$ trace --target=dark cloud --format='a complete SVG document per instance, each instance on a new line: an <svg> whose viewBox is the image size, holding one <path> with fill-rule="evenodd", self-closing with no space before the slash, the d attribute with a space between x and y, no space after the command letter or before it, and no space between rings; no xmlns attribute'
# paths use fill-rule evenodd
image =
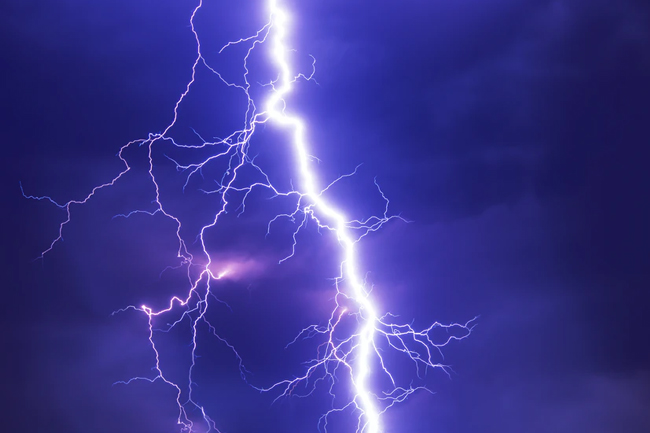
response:
<svg viewBox="0 0 650 433"><path fill-rule="evenodd" d="M317 57L316 83L299 84L294 103L310 124L310 137L325 183L363 163L356 176L331 190L362 217L383 206L372 180L376 175L394 210L413 222L393 222L360 245L364 265L382 307L416 323L463 321L481 314L474 335L444 352L455 371L451 377L432 375L427 382L438 394L422 393L387 415L386 424L396 431L487 432L541 431L646 432L650 351L644 343L648 308L650 217L645 204L648 187L647 77L650 72L650 7L642 1L498 1L430 2L411 0L400 2L294 2L297 50ZM150 203L153 193L139 149L129 155L136 168L114 189L100 193L88 206L75 208L63 241L41 262L30 261L47 246L64 214L51 206L21 199L19 180L30 194L51 194L58 200L77 198L121 169L115 151L129 140L162 130L187 79L195 51L186 20L193 5L175 1L155 6L129 1L88 3L70 0L54 3L9 1L0 6L0 46L5 54L2 122L5 248L6 285L2 318L6 388L12 402L10 427L50 431L175 431L175 407L167 387L142 383L123 387L110 384L135 374L147 374L151 361L141 316L109 314L124 305L158 301L184 285L183 276L164 267L177 264L173 224L161 217L111 218L115 215ZM212 252L237 269L219 292L222 301L212 320L223 335L237 342L256 380L263 384L298 373L310 344L282 349L303 326L326 319L332 284L330 253L315 230L303 232L294 260L277 265L290 249L289 222L281 222L266 238L266 221L286 203L259 193L241 218L230 214L210 236ZM257 431L274 424L279 432L312 429L321 409L318 398L280 401L276 405L241 382L231 352L216 343L202 354L201 394L226 431ZM241 72L232 61L242 54L215 55L226 40L253 32L264 18L259 2L209 2L198 21L211 60L233 76ZM197 141L190 127L208 137L221 134L239 120L238 99L211 81L203 69L201 80L174 133ZM197 228L216 204L194 190L212 186L209 171L169 204ZM273 178L284 179L289 172L277 137L265 130L256 145ZM183 179L171 168L163 175L167 186L179 190ZM180 333L168 340L180 359L188 343Z"/></svg>

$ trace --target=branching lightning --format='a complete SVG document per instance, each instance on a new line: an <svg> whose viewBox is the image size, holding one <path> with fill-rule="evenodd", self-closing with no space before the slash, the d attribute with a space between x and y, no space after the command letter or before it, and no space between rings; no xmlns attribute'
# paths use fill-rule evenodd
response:
<svg viewBox="0 0 650 433"><path fill-rule="evenodd" d="M471 331L472 322L448 325L437 323L423 329L396 322L396 315L380 312L359 266L357 245L361 239L399 216L389 215L389 202L375 180L376 189L386 204L382 213L365 219L352 219L325 195L333 184L354 174L344 175L323 187L317 173L316 158L311 155L306 122L290 109L289 98L297 80L313 80L315 61L309 75L298 71L291 61L289 41L291 16L280 0L268 0L268 22L254 34L226 44L219 53L237 46L248 47L243 62L245 72L240 83L228 81L204 57L195 20L205 0L200 0L191 15L190 23L197 49L190 80L174 106L172 121L162 132L125 144L117 154L125 166L113 179L92 189L85 198L60 204L48 197L25 196L32 199L48 200L65 211L66 217L59 227L58 235L40 257L47 254L62 238L75 206L85 204L100 190L113 185L132 169L125 155L128 148L147 147L149 177L154 189L153 208L134 211L120 216L127 218L136 213L161 214L176 224L177 255L187 273L190 289L185 295L172 297L165 308L156 310L146 305L127 307L117 312L134 310L147 316L149 341L155 360L152 377L135 377L121 383L127 384L135 380L162 381L177 391L178 423L184 433L217 430L217 424L193 395L198 328L204 327L232 351L238 363L242 378L246 381L248 372L234 346L221 337L205 317L208 307L219 300L212 293L229 270L210 255L205 234L216 227L223 215L235 208L244 213L248 196L254 189L266 189L275 196L293 198L295 206L271 219L268 224L268 232L278 220L300 221L292 234L292 250L280 262L294 257L298 234L309 221L314 221L323 232L329 233L339 246L340 270L335 279L334 305L326 324L310 326L302 330L290 344L294 344L305 338L322 339L317 351L301 375L266 386L250 385L263 392L277 392L278 397L312 394L319 386L324 386L331 395L332 407L318 421L318 428L327 431L330 418L337 414L353 414L355 433L379 433L384 431L381 414L423 387L403 383L390 366L389 358L401 357L409 361L417 378L432 368L447 370L446 366L436 361L440 356L440 349L451 341L465 338ZM217 189L203 192L219 197L220 207L209 223L201 228L195 239L186 239L181 218L169 211L161 197L161 188L154 165L154 152L161 141L180 149L211 149L211 155L197 163L183 164L168 157L186 177L184 188L206 167L217 161L228 161L227 168L217 183ZM246 100L243 127L223 139L194 145L178 143L169 134L177 121L180 108L194 85L198 68L205 68L217 77L224 85L238 89ZM299 178L296 186L287 191L275 187L268 176L249 153L251 139L262 124L285 131L294 155ZM158 332L167 332L183 321L189 321L192 330L191 361L186 387L169 379L162 367L156 336ZM263 86L268 90L259 104L252 95L248 61L253 51L267 48L278 77ZM336 395L335 384L346 383L351 391L349 400ZM161 328L158 322L161 317L178 312L175 320ZM256 181L240 174L244 167L256 173ZM200 246L200 253L191 253L188 247L195 240ZM438 330L445 331L442 339L433 334Z"/></svg>

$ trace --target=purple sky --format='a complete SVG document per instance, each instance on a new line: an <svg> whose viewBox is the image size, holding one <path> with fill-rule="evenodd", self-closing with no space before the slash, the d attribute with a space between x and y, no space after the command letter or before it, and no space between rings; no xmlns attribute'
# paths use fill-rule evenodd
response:
<svg viewBox="0 0 650 433"><path fill-rule="evenodd" d="M642 1L434 1L369 2L335 1L292 2L299 36L292 38L298 51L317 58L316 83L300 84L293 105L308 120L313 151L321 160L322 179L330 180L363 164L358 174L335 191L341 203L350 204L359 215L382 208L371 183L375 176L396 212L413 222L392 222L362 242L363 260L381 307L421 326L480 317L471 337L445 349L445 361L455 369L450 379L434 371L425 382L436 394L421 393L386 414L387 433L547 432L638 433L650 431L650 346L648 340L650 257L648 141L650 54L650 7ZM151 201L151 188L144 183L142 155L133 152L134 174L76 211L61 243L41 261L33 261L54 237L63 213L45 203L26 200L20 195L19 181L29 194L47 194L60 201L80 197L121 169L115 154L124 143L164 129L171 119L173 105L186 84L195 51L187 20L195 2L61 1L54 3L8 0L0 6L0 47L3 53L2 143L6 281L2 305L5 423L7 431L156 433L176 431L174 395L161 384L112 385L115 381L146 373L152 364L142 315L109 315L125 305L160 302L183 286L176 274L159 272L174 263L174 227L162 218L111 219ZM302 327L326 320L331 289L331 245L306 231L294 259L278 267L290 244L290 233L280 228L265 239L265 223L277 207L261 199L241 219L230 218L210 239L219 258L245 263L246 273L225 283L219 294L233 309L215 309L214 324L240 351L256 385L263 385L302 372L300 362L311 356L309 345L283 350ZM272 405L273 395L261 395L242 382L230 352L207 339L197 391L223 432L316 432L316 421L326 402L319 398L282 400ZM221 135L241 118L241 104L204 73L174 132L191 140L191 127L208 135ZM226 42L254 32L266 18L259 1L208 1L197 23L211 55ZM286 151L271 133L258 145L271 173L286 182ZM171 201L188 220L205 218L211 203L195 191L210 179ZM188 340L182 332L169 337L169 354L180 376ZM234 76L242 71L226 58L220 69Z"/></svg>

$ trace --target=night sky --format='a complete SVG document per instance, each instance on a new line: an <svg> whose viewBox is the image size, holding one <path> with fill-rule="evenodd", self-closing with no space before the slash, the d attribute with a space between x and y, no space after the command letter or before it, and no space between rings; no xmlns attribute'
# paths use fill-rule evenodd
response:
<svg viewBox="0 0 650 433"><path fill-rule="evenodd" d="M290 1L294 19L293 45L303 60L316 57L316 83L300 83L290 104L308 123L312 153L320 159L320 178L326 183L362 164L357 174L332 192L358 217L383 210L372 179L376 178L390 202L390 210L411 222L393 221L361 242L362 262L381 310L397 313L404 323L463 322L480 315L471 337L446 347L444 362L454 367L451 377L433 370L424 381L434 394L420 392L385 415L386 433L576 433L647 433L650 429L650 208L647 204L650 190L650 6L643 0L341 1ZM24 199L20 190L60 201L82 198L96 185L111 179L122 168L115 154L125 143L163 130L172 119L173 106L188 81L197 48L187 23L196 1L70 0L6 0L0 5L2 190L3 263L2 354L3 431L159 433L177 432L174 392L161 384L112 385L117 381L151 373L153 362L143 314L112 312L128 305L162 305L169 296L187 290L181 274L162 269L178 265L173 224L159 216L112 217L150 205L154 191L146 181L146 153L136 149L128 155L135 169L112 189L101 192L84 207L75 207L62 241L41 260L34 260L51 242L65 213L50 204ZM264 386L302 372L314 346L307 343L283 349L304 326L328 320L335 272L334 245L311 228L300 236L294 259L277 264L291 249L291 227L280 225L265 238L266 223L283 204L260 194L239 219L234 212L208 237L215 258L240 264L242 271L219 287L219 297L231 307L216 304L212 319L219 332L239 349L254 385ZM234 357L221 343L206 337L196 377L198 395L223 433L313 433L326 401L317 397L272 401L277 394L260 394L241 380ZM227 42L254 33L267 19L263 1L208 0L196 23L208 54L220 70L234 78L243 71L237 51L219 58L215 52ZM241 123L243 102L203 70L173 133L189 143L198 140L191 128L207 137L223 136ZM185 194L169 193L170 206L188 221L188 234L209 216L215 200L197 190L214 187L214 172L189 184ZM267 127L256 144L260 160L283 188L288 188L292 169L282 135ZM187 363L188 335L182 328L165 339L171 372L181 377ZM158 160L170 191L178 191L180 177L160 153ZM269 64L255 63L263 77Z"/></svg>

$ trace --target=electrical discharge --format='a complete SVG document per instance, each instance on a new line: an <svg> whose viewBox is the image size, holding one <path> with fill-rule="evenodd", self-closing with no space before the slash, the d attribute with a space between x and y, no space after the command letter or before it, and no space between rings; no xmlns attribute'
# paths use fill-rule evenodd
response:
<svg viewBox="0 0 650 433"><path fill-rule="evenodd" d="M219 335L206 316L209 306L218 299L213 293L230 270L211 254L206 236L230 209L245 211L247 199L253 190L266 189L274 196L292 199L294 204L287 212L280 213L268 222L268 231L279 220L300 221L292 234L292 250L280 263L294 257L298 234L310 220L336 241L340 273L334 276L335 288L333 307L327 322L302 329L291 344L303 338L322 339L317 351L300 376L282 380L267 386L249 385L263 392L276 392L279 397L310 394L323 385L331 396L331 409L322 415L317 423L320 430L327 431L331 416L352 416L354 433L383 433L382 414L396 403L402 402L418 390L429 390L424 386L413 386L413 380L403 381L404 371L397 373L390 367L392 358L403 357L412 367L417 379L430 368L448 370L447 366L437 361L441 348L453 340L463 339L470 334L474 320L446 325L436 322L423 329L396 322L397 316L380 311L360 269L357 244L367 235L378 230L388 221L402 218L388 213L389 202L375 180L378 193L386 204L382 213L365 219L354 219L325 194L335 183L354 174L345 175L324 186L319 177L306 122L291 107L291 95L297 80L314 81L315 59L308 75L300 72L291 60L295 52L290 45L292 17L289 8L279 0L267 0L267 21L255 34L226 44L219 52L245 47L243 60L244 74L237 82L229 81L204 56L195 21L206 0L200 0L191 15L189 23L196 42L196 54L191 70L191 78L173 108L173 119L163 131L125 144L117 154L125 166L113 179L94 188L82 199L59 204L49 197L24 195L28 198L49 201L65 211L66 217L59 227L58 235L41 255L47 254L62 239L65 226L70 223L72 209L89 201L99 190L112 186L133 169L125 153L133 147L147 147L148 175L154 190L153 209L137 210L119 216L127 218L135 214L161 214L176 225L177 255L187 272L190 290L184 295L172 297L161 310L146 305L130 306L116 312L136 311L147 316L149 343L156 358L151 377L134 377L121 383L127 384L137 380L161 381L175 389L178 412L177 422L183 432L218 431L217 423L195 397L193 373L196 365L199 327L205 327L235 354L242 378L247 381L248 372L235 347ZM162 197L160 179L154 163L154 153L161 142L188 151L209 150L208 156L198 162L187 164L167 157L186 177L183 189L209 166L226 161L226 168L215 189L203 192L219 197L219 208L208 223L202 226L194 239L188 239L181 218L173 212ZM208 71L225 85L238 90L246 101L243 127L222 139L194 144L183 144L173 139L170 132L176 124L181 107L195 85L199 68ZM292 163L299 176L295 186L288 190L275 187L264 170L250 153L251 139L262 125L282 131L293 154ZM159 331L167 332L184 321L189 321L192 335L191 360L186 385L170 379L162 366L157 335ZM250 57L258 50L266 50L275 78L262 86L250 81ZM171 323L157 323L162 316L179 312ZM349 397L336 395L341 382L347 387ZM261 87L264 91L261 97L252 94ZM189 246L200 245L198 253Z"/></svg>

